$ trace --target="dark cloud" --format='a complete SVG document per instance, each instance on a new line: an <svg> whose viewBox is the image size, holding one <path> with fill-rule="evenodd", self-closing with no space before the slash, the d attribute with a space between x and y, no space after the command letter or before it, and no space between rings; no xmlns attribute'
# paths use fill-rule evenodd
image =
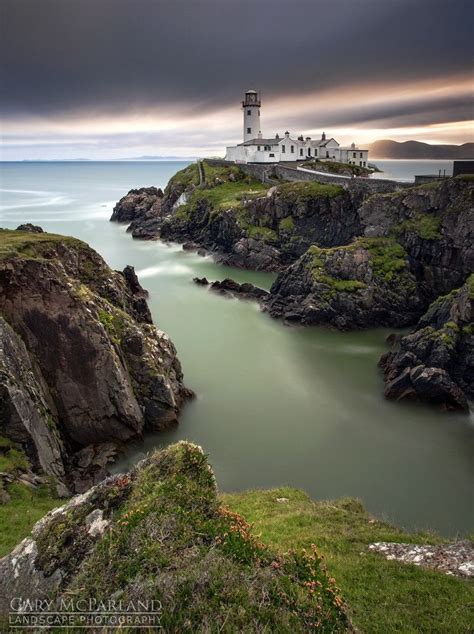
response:
<svg viewBox="0 0 474 634"><path fill-rule="evenodd" d="M390 83L439 78L471 72L473 59L472 26L474 3L468 0L335 0L1 0L0 54L1 60L2 111L6 117L58 115L72 110L103 110L119 113L147 106L196 112L216 109L236 102L244 88L257 87L266 99L287 94L299 94L378 82L382 91ZM422 102L407 113L406 106L394 104L381 112L371 107L354 114L348 101L345 115L336 114L327 124L383 120L393 122L398 116L415 121L446 118L452 112L465 119L469 103L454 99L437 104Z"/></svg>

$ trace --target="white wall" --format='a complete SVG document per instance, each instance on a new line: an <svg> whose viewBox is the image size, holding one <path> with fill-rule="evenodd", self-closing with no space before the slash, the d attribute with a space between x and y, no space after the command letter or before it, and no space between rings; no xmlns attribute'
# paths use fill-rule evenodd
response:
<svg viewBox="0 0 474 634"><path fill-rule="evenodd" d="M260 108L257 106L250 105L252 106L243 106L243 142L257 138L258 134L260 130ZM248 131L250 128L250 132Z"/></svg>

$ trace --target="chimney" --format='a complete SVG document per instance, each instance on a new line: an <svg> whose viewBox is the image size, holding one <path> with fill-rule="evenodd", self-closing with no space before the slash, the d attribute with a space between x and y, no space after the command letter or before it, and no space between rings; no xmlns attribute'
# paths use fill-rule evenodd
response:
<svg viewBox="0 0 474 634"><path fill-rule="evenodd" d="M289 138L290 134L289 131L286 131L285 133L285 137L288 138Z"/></svg>
<svg viewBox="0 0 474 634"><path fill-rule="evenodd" d="M322 134L321 140L324 140L322 141L326 140L326 135L324 131Z"/></svg>

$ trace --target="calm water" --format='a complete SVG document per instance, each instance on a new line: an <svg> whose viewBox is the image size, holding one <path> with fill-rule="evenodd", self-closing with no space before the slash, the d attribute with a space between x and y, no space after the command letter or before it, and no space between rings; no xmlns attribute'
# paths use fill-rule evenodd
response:
<svg viewBox="0 0 474 634"><path fill-rule="evenodd" d="M381 172L374 173L374 178L387 178L402 181L414 181L414 175L441 175L452 176L453 168L453 160L388 160L390 159L382 160L374 159L369 161L371 164L375 164Z"/></svg>
<svg viewBox="0 0 474 634"><path fill-rule="evenodd" d="M115 269L133 263L150 295L150 303L156 323L173 337L183 364L187 384L197 392L197 399L185 409L179 426L171 432L147 438L143 446L133 447L121 465L132 462L151 447L186 438L201 444L209 454L222 490L289 485L305 488L314 498L359 496L371 511L407 527L431 527L446 534L467 533L474 528L473 482L474 424L472 417L444 415L428 408L393 404L382 399L383 384L376 366L387 332L383 330L343 334L320 329L290 329L260 313L255 304L224 299L192 284L194 275L220 280L227 275L269 287L273 276L222 268L206 258L183 252L180 247L132 240L123 227L107 222L114 202L131 187L150 185L162 186L183 163L48 163L2 164L1 173L0 226L11 227L30 220L50 231L73 235L91 243Z"/></svg>

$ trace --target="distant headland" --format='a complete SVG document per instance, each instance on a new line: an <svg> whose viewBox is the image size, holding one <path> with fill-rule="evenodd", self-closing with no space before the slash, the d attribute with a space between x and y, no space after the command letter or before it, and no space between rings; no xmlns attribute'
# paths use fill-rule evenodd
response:
<svg viewBox="0 0 474 634"><path fill-rule="evenodd" d="M391 140L382 140L373 142L369 147L371 158L376 159L428 159L435 160L474 159L474 142L465 143L461 145L450 145L446 144L434 145L418 141L412 140L404 142L399 142Z"/></svg>

